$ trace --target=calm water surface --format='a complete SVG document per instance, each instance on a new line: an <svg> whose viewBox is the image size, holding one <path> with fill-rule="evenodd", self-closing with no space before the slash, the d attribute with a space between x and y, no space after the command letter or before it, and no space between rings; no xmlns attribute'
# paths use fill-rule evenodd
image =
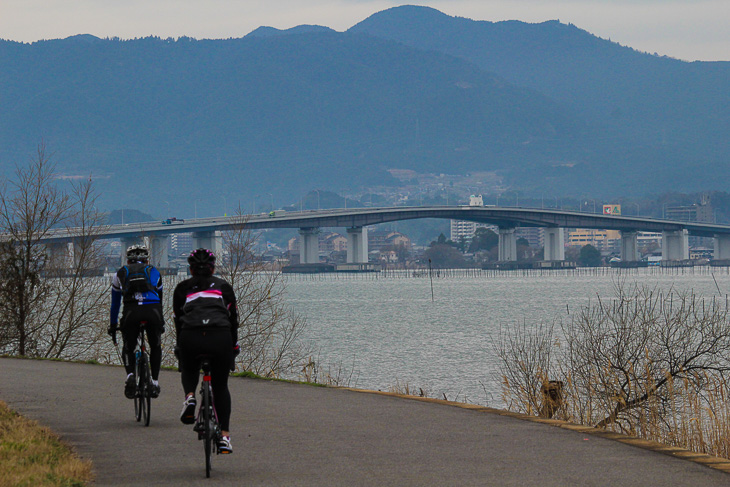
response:
<svg viewBox="0 0 730 487"><path fill-rule="evenodd" d="M308 320L307 338L320 350L319 363L341 365L354 371L349 386L385 390L397 384L424 389L430 396L497 406L501 406L499 395L498 361L492 344L497 338L500 327L511 327L523 322L530 324L562 320L600 295L602 299L613 296L616 284L621 280L628 284L639 283L662 289L693 290L696 294L708 297L730 294L730 277L726 268L699 268L683 270L666 270L651 268L622 272L609 270L598 274L589 270L544 272L528 274L518 271L479 276L443 277L433 279L433 302L430 279L363 276L346 277L318 276L294 276L287 278L287 302Z"/></svg>

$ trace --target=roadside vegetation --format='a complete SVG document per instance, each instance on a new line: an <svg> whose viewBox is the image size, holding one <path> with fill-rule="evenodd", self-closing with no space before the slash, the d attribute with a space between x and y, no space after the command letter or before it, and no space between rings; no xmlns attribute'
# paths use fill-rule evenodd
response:
<svg viewBox="0 0 730 487"><path fill-rule="evenodd" d="M107 230L95 206L97 195L94 190L91 176L62 187L45 147L40 144L35 157L25 166L18 166L14 178L0 181L0 232L4 237L0 244L0 353L34 357L72 359L92 359L105 334L101 326L104 316L103 302L108 290L108 281L93 275L101 266L101 248L97 240ZM58 229L73 229L71 241L42 245L40 240L49 237Z"/></svg>
<svg viewBox="0 0 730 487"><path fill-rule="evenodd" d="M0 487L13 486L48 486L69 487L84 486L92 480L91 463L80 459L48 429L11 411L4 402L0 401Z"/></svg>
<svg viewBox="0 0 730 487"><path fill-rule="evenodd" d="M530 326L525 324L503 331L495 342L495 350L501 360L502 396L509 409L526 414L558 419L618 432L719 457L730 458L730 329L730 312L726 299L704 298L671 290L666 293L636 285L617 284L614 297L607 299L597 299L559 323Z"/></svg>

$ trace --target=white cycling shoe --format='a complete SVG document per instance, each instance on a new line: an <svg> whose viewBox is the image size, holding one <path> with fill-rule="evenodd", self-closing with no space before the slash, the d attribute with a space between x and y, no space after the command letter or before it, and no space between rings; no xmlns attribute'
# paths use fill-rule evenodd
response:
<svg viewBox="0 0 730 487"><path fill-rule="evenodd" d="M230 436L222 436L218 442L218 453L223 454L228 454L232 453L232 446Z"/></svg>

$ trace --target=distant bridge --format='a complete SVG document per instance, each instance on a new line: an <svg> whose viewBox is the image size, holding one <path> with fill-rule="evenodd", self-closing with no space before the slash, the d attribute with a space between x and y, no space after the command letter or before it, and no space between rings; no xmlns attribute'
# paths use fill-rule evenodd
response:
<svg viewBox="0 0 730 487"><path fill-rule="evenodd" d="M618 230L622 235L621 255L624 261L638 261L637 232L663 233L662 253L665 260L688 260L688 235L715 238L715 259L730 259L730 225L723 225L637 217L606 215L549 209L485 206L422 206L417 207L391 207L315 210L288 212L280 210L270 213L190 219L165 223L160 221L111 225L101 238L107 239L120 238L124 248L147 237L156 264L167 266L166 238L173 233L192 233L196 247L220 248L221 232L239 228L243 221L248 229L298 228L300 235L300 262L305 263L318 263L318 234L321 227L346 227L348 239L347 262L367 263L367 226L383 223L424 218L437 218L478 222L497 226L499 233L499 261L516 261L516 243L515 230L520 227L545 227L545 261L564 261L564 228L576 228ZM43 241L51 245L73 242L77 233L72 229L57 231Z"/></svg>

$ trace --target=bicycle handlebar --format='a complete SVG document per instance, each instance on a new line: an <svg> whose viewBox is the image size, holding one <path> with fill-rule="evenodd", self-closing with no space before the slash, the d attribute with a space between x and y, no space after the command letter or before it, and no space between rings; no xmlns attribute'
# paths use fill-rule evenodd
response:
<svg viewBox="0 0 730 487"><path fill-rule="evenodd" d="M117 324L108 328L108 332L110 335L112 339L112 341L115 346L117 345L116 336L116 332L122 330L121 326L117 323ZM146 321L140 321L139 323L140 329L140 333L145 329L148 322Z"/></svg>

